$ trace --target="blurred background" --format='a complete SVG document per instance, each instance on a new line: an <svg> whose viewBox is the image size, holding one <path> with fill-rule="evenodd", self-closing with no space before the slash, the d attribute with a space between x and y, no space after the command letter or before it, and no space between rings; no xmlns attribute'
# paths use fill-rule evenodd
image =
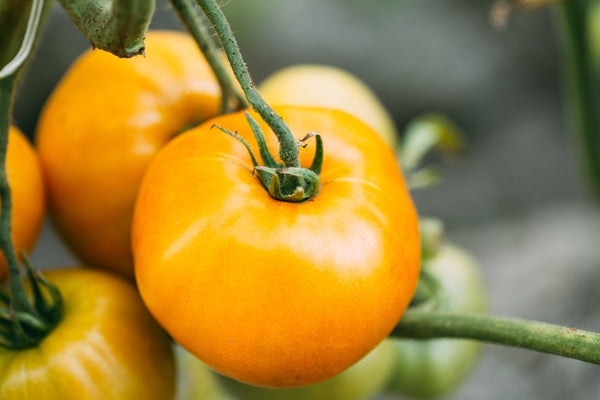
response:
<svg viewBox="0 0 600 400"><path fill-rule="evenodd" d="M475 2L463 0L338 0L320 1L232 0L222 3L256 83L281 67L299 63L317 63L337 66L352 72L373 88L393 116L400 131L419 113L433 110L445 113L462 128L469 145L465 155L455 160L431 155L425 162L443 167L443 181L437 186L413 193L420 215L439 217L446 223L447 238L469 250L479 260L489 292L490 310L495 314L528 318L600 332L600 213L580 169L562 98L561 51L552 8L513 14L504 28L495 28L490 22L491 1ZM486 345L481 362L452 399L600 399L600 367L522 350ZM38 114L51 91L73 60L90 45L60 8L55 6L37 51L19 87L14 111L15 123L30 137L34 136ZM48 222L33 257L35 264L42 267L76 263L54 235ZM165 0L159 0L151 29L183 29Z"/></svg>

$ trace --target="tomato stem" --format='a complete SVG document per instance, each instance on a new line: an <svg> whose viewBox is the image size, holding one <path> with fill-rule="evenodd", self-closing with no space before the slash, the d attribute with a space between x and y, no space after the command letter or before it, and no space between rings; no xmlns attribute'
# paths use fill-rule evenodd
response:
<svg viewBox="0 0 600 400"><path fill-rule="evenodd" d="M261 149L261 154L267 165L254 165L261 183L274 199L292 202L304 202L318 195L320 188L319 174L323 158L322 140L319 135L315 133L317 147L312 166L308 169L300 166L299 155L299 147L305 139L299 141L295 139L286 123L265 101L257 91L246 66L230 26L220 8L214 0L195 0L212 26L227 57L236 78L248 102L272 130L276 136L279 143L279 157L281 165L268 162L271 156L264 157L268 151L264 142L260 140L263 135L261 127L247 114L248 121ZM227 131L225 127L218 127L235 138L237 134Z"/></svg>
<svg viewBox="0 0 600 400"><path fill-rule="evenodd" d="M196 11L196 6L193 0L170 0L171 3L183 24L195 40L204 56L214 72L221 89L222 95L221 113L226 114L239 108L238 106L246 107L246 99L239 92L234 84L228 69L223 62L222 53L215 43L202 22L199 15Z"/></svg>
<svg viewBox="0 0 600 400"><path fill-rule="evenodd" d="M15 76L11 75L0 79L0 188L0 197L1 201L0 216L0 246L7 264L10 278L10 286L12 297L12 306L19 311L32 310L20 278L19 264L15 250L13 246L11 217L12 213L12 198L6 171L6 156L8 145L10 118L12 107L12 95L14 86Z"/></svg>
<svg viewBox="0 0 600 400"><path fill-rule="evenodd" d="M0 307L0 324L3 328L0 332L0 346L14 349L35 346L47 333L51 331L60 318L61 300L57 289L42 278L34 273L30 265L26 263L28 274L35 298L32 302L26 291L20 275L19 263L12 239L12 198L6 170L6 162L8 146L13 93L16 79L23 65L29 56L35 40L40 22L44 4L44 0L33 0L26 29L20 49L8 63L0 69L0 248L6 261L9 274L10 295L3 294L0 298L5 307ZM46 302L41 291L41 286L45 288L52 300L51 305Z"/></svg>
<svg viewBox="0 0 600 400"><path fill-rule="evenodd" d="M93 46L109 52L119 57L132 57L144 53L144 40L145 34L154 12L156 2L145 0L96 0L92 1L70 0L59 0L62 6L76 25L86 36Z"/></svg>
<svg viewBox="0 0 600 400"><path fill-rule="evenodd" d="M300 167L299 158L299 151L297 142L286 123L266 102L257 91L246 66L230 26L220 8L214 0L195 0L200 7L213 27L220 42L225 52L236 77L248 101L254 109L275 133L280 145L279 156L285 168L296 167Z"/></svg>
<svg viewBox="0 0 600 400"><path fill-rule="evenodd" d="M494 316L483 314L455 314L415 310L408 309L390 336L398 338L424 339L447 338L458 338L471 339L496 344L522 348L575 359L595 364L600 365L600 334L593 332L535 321Z"/></svg>
<svg viewBox="0 0 600 400"><path fill-rule="evenodd" d="M562 0L558 5L559 28L563 46L563 57L568 107L576 137L577 149L584 170L587 175L596 196L600 197L600 132L596 113L598 102L594 93L596 87L594 83L594 75L588 31L588 12L591 2L586 0L580 1Z"/></svg>

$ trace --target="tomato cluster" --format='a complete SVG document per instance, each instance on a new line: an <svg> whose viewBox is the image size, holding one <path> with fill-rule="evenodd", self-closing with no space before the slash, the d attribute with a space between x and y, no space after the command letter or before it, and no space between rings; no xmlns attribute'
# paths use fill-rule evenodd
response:
<svg viewBox="0 0 600 400"><path fill-rule="evenodd" d="M241 399L313 398L360 399L385 389L415 395L443 392L436 388L419 394L410 385L430 379L430 374L415 370L429 355L407 358L412 352L427 353L430 346L386 339L407 308L417 287L421 258L418 218L393 151L398 136L390 117L368 87L348 73L331 67L305 66L281 72L265 82L261 89L296 136L317 131L325 146L318 196L302 203L274 200L260 183L249 149L257 150L252 129L245 111L218 116L221 97L216 78L191 38L178 32L148 32L145 58L119 59L101 51L90 51L77 60L52 94L42 113L36 139L40 160L17 155L18 175L11 176L14 147L28 148L11 133L8 163L9 179L15 196L14 235L16 248L31 249L43 218L45 195L53 222L73 253L89 268L52 271L45 275L63 293L63 312L57 326L33 348L0 351L1 399L47 398L166 399L174 397L176 373L170 337L183 347L176 350L180 381L179 397L198 393L198 379L214 381L205 366L221 374L215 384ZM426 263L444 286L455 287L445 280L461 262L446 262L444 251L437 262ZM278 145L270 128L259 121L269 149L274 153ZM308 169L316 151L310 147L300 151L300 164ZM36 185L19 195L19 181ZM235 133L239 142L215 127ZM457 345L455 354L468 350ZM457 383L444 383L444 391Z"/></svg>

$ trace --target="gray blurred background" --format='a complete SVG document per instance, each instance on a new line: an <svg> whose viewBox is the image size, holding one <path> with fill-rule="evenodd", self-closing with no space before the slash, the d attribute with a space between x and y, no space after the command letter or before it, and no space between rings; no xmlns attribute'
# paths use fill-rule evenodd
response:
<svg viewBox="0 0 600 400"><path fill-rule="evenodd" d="M394 117L400 131L413 116L432 110L444 112L463 128L470 148L463 158L450 160L432 155L426 162L443 166L444 181L435 187L413 193L420 214L439 217L446 221L448 238L471 251L479 259L489 291L491 313L529 318L600 332L600 208L591 196L579 168L561 97L560 47L557 42L554 13L549 9L512 16L504 30L493 28L489 21L491 3L456 0L286 0L231 0L223 3L253 77L258 82L279 68L296 63L320 63L343 67L358 76L374 89ZM600 399L600 367L516 349L487 345L482 360L468 381L450 399ZM35 56L19 88L14 113L16 123L32 138L38 114L45 100L73 59L90 45L61 10L55 7ZM75 263L47 225L33 258L36 264L43 267ZM182 29L165 0L159 0L151 29Z"/></svg>

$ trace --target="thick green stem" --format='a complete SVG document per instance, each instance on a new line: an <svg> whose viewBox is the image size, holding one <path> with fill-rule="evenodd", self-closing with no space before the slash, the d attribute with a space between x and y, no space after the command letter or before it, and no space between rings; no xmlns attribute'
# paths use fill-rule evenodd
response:
<svg viewBox="0 0 600 400"><path fill-rule="evenodd" d="M130 57L144 53L144 37L154 12L155 6L155 0L58 0L76 25L84 34L93 46L109 52L120 57Z"/></svg>
<svg viewBox="0 0 600 400"><path fill-rule="evenodd" d="M433 312L408 310L390 336L401 338L425 339L444 338L459 338L472 339L489 343L517 347L579 360L600 365L600 334L592 332L545 323L518 319L497 317L483 314L449 314Z"/></svg>
<svg viewBox="0 0 600 400"><path fill-rule="evenodd" d="M300 167L299 158L299 151L297 142L289 128L283 120L264 100L257 91L248 71L228 22L219 7L214 0L195 0L203 11L211 25L212 25L233 69L235 75L248 101L254 109L269 126L276 135L280 145L279 152L279 156L285 168L296 167Z"/></svg>
<svg viewBox="0 0 600 400"><path fill-rule="evenodd" d="M12 96L17 76L30 54L36 38L44 5L44 0L33 0L30 10L23 9L29 16L24 34L17 26L14 35L20 35L22 42L18 51L0 70L0 247L7 264L9 275L10 295L2 293L0 300L0 347L12 349L20 349L34 346L53 329L61 317L62 303L60 294L55 287L33 272L30 265L26 264L34 298L32 302L26 291L20 272L19 263L12 239L12 201L6 166L12 105ZM48 303L41 293L42 286L49 294L53 303Z"/></svg>
<svg viewBox="0 0 600 400"><path fill-rule="evenodd" d="M21 38L16 55L12 46L3 50L1 59L7 58L7 61L5 65L0 64L0 79L13 79L16 75L18 71L23 65L31 52L35 41L38 28L41 22L41 18L44 10L44 0L34 0L31 5L27 19L27 23L23 33L18 24L13 26L14 31L4 31L2 33L10 36L14 35ZM15 15L9 11L10 16L19 20L23 20L24 16ZM3 105L10 107L10 101ZM12 81L9 90L12 94ZM21 15L24 9L21 9ZM0 9L1 12L6 10ZM0 17L0 21L4 19Z"/></svg>
<svg viewBox="0 0 600 400"><path fill-rule="evenodd" d="M33 311L21 280L19 269L19 264L15 250L13 246L11 223L12 199L6 171L6 156L7 152L12 100L11 102L14 85L15 75L10 75L0 79L0 201L1 205L0 212L0 248L2 251L8 267L12 300L12 305L15 311Z"/></svg>
<svg viewBox="0 0 600 400"><path fill-rule="evenodd" d="M236 109L236 104L232 104L232 98L236 101L238 105L246 106L246 101L235 86L228 69L224 64L221 51L216 45L202 21L199 15L196 11L196 6L193 0L171 0L171 3L185 27L195 40L204 56L214 72L222 92L222 102L221 113L224 114Z"/></svg>
<svg viewBox="0 0 600 400"><path fill-rule="evenodd" d="M564 63L568 106L573 122L573 127L576 137L578 150L584 169L587 174L596 195L600 198L600 135L596 113L597 109L597 100L594 94L594 76L591 58L587 25L587 13L590 4L590 0L562 0L558 6L561 37L564 49L563 59Z"/></svg>
<svg viewBox="0 0 600 400"><path fill-rule="evenodd" d="M3 253L8 267L12 300L12 306L15 311L35 313L34 309L31 305L20 278L19 264L12 240L11 218L12 212L12 199L6 171L6 161L12 104L12 97L15 81L19 71L31 53L40 23L44 5L44 0L34 0L31 5L26 27L20 48L10 61L0 69L0 201L1 205L0 212L0 248ZM21 33L17 29L16 34Z"/></svg>

